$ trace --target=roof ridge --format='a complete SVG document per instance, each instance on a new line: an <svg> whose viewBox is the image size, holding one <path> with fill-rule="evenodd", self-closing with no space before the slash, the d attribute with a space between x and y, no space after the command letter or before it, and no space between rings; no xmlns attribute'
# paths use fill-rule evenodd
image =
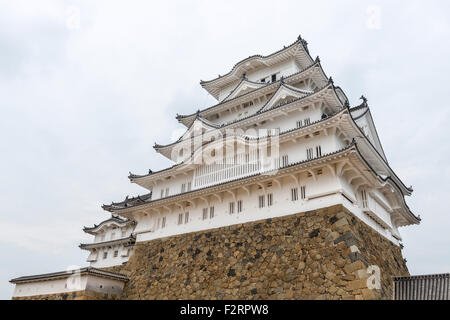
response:
<svg viewBox="0 0 450 320"><path fill-rule="evenodd" d="M205 81L200 80L200 84L203 86L205 84L211 83L218 80L228 76L229 75L237 68L237 66L246 61L252 59L257 58L266 59L279 53L285 50L289 49L297 44L301 44L302 46L308 54L309 56L309 52L307 48L308 43L299 35L296 41L287 46L283 46L283 48L276 51L272 53L267 55L255 54L243 59L236 63L234 65L229 72L223 75L218 74L220 75L219 76L213 79Z"/></svg>
<svg viewBox="0 0 450 320"><path fill-rule="evenodd" d="M226 101L222 101L217 103L218 104L213 105L202 110L198 110L196 113L192 113L187 115L183 115L177 114L176 119L180 120L181 119L190 117L194 115L200 111L200 113L202 113L209 110L220 106L221 105L228 103L236 99L238 99L244 97L244 96L255 92L255 91L269 87L279 82L280 80L275 81L277 82L271 82L266 84L266 85L249 92L245 93L242 95L238 96ZM309 70L316 66L321 66L321 62L316 60L312 64L305 68L286 77L284 77L284 81Z"/></svg>

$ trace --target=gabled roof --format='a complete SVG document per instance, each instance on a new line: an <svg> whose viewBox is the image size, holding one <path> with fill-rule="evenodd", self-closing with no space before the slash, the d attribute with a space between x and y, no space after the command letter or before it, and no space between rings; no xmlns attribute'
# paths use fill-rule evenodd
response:
<svg viewBox="0 0 450 320"><path fill-rule="evenodd" d="M185 115L181 115L177 114L176 119L180 122L188 126L191 122L193 117L196 117L198 113L203 117L221 110L225 108L225 109L244 102L253 96L259 93L262 95L269 93L277 89L281 80L281 79L274 82L268 83L252 91L234 97L230 97L227 101L222 101L217 104L191 114ZM310 65L302 70L284 78L284 83L289 84L294 83L303 77L307 76L319 81L318 85L322 86L327 83L328 79L321 65L319 57L317 57L315 61ZM337 90L343 93L339 87L336 87ZM316 72L318 76L315 76Z"/></svg>
<svg viewBox="0 0 450 320"><path fill-rule="evenodd" d="M145 203L150 201L152 197L152 192L149 193L144 195L143 195L135 197L129 198L129 196L126 197L124 201L116 203L114 203L114 202L109 205L102 205L102 208L107 211L113 212L114 207L115 208L124 208L135 205L136 204ZM130 173L129 179L133 179L133 176L136 176Z"/></svg>
<svg viewBox="0 0 450 320"><path fill-rule="evenodd" d="M124 226L126 225L135 223L133 220L125 219L113 215L108 219L103 221L99 224L92 227L85 227L84 226L83 231L90 234L94 234L100 230L104 225L113 224L117 225L118 226Z"/></svg>
<svg viewBox="0 0 450 320"><path fill-rule="evenodd" d="M313 60L310 55L307 46L307 42L299 36L295 42L288 46L278 51L266 56L258 55L254 55L242 60L234 65L232 69L226 74L218 77L212 80L200 82L201 86L207 90L211 95L217 99L222 88L240 79L247 71L255 68L271 66L286 60L292 57L299 61L301 66L305 67L314 61Z"/></svg>
<svg viewBox="0 0 450 320"><path fill-rule="evenodd" d="M227 101L233 98L241 96L245 91L249 88L254 90L257 89L267 86L267 83L257 82L251 81L249 80L244 76L241 81L238 84L222 101L222 102Z"/></svg>
<svg viewBox="0 0 450 320"><path fill-rule="evenodd" d="M369 106L367 102L367 97L361 96L362 103L358 106L350 109L351 114L355 122L359 122L360 119L365 118L366 120L373 139L373 143L371 142L376 148L387 164L388 162L384 150L382 146L381 141L378 135Z"/></svg>
<svg viewBox="0 0 450 320"><path fill-rule="evenodd" d="M160 150L177 144L186 140L190 140L193 137L192 132L196 127L195 124L198 123L202 125L202 127L205 127L211 130L217 129L221 127L221 125L216 124L202 117L201 117L199 112L198 111L194 120L193 120L186 131L178 140L168 144L164 145L162 145L155 143L154 147L153 147L156 151L161 153Z"/></svg>
<svg viewBox="0 0 450 320"><path fill-rule="evenodd" d="M129 236L124 238L123 238L99 242L84 244L83 243L79 245L79 248L83 250L88 250L96 248L100 248L110 246L119 245L123 244L125 247L130 246L132 246L135 242L136 238L132 235Z"/></svg>
<svg viewBox="0 0 450 320"><path fill-rule="evenodd" d="M273 95L258 111L258 113L271 108L275 106L277 101L281 100L279 99L284 99L288 96L294 97L290 100L296 100L296 99L304 97L314 92L312 91L305 91L286 84L283 79L281 79L280 84L277 90Z"/></svg>
<svg viewBox="0 0 450 320"><path fill-rule="evenodd" d="M10 282L15 284L40 281L55 279L58 278L67 278L73 275L92 275L97 276L124 281L124 282L129 280L129 278L122 274L114 272L98 269L90 267L83 268L72 270L50 273L37 275L25 276L17 278L10 280Z"/></svg>
<svg viewBox="0 0 450 320"><path fill-rule="evenodd" d="M299 98L295 99L291 101L287 101L280 105L273 106L269 108L243 118L238 119L230 122L220 127L220 129L223 130L229 126L232 126L240 122L251 120L254 117L259 117L268 113L274 110L278 110L280 108L288 108L292 104L305 100L314 96L319 96L324 93L328 90L332 90L335 96L335 100L341 103L341 107L345 106L340 100L336 92L331 77L329 81L325 86L319 90L308 94ZM173 169L184 164L184 161L170 167L154 172L150 170L148 174L140 175L130 174L129 178L133 183L137 179L139 179L150 176L156 174L162 173Z"/></svg>

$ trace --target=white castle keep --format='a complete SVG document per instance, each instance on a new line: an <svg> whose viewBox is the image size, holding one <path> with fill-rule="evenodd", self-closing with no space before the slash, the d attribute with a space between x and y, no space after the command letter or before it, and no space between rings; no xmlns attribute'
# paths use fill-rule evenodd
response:
<svg viewBox="0 0 450 320"><path fill-rule="evenodd" d="M180 234L287 215L341 204L384 237L398 245L402 239L398 227L420 223L420 219L411 212L405 201L405 196L410 196L413 190L402 182L389 165L380 141L365 96L359 106L351 107L345 94L323 71L319 58L313 59L309 54L307 42L300 37L292 44L267 56L255 55L238 62L228 73L209 81L201 81L201 86L218 100L217 104L188 115L177 115L178 121L187 127L186 132L175 142L166 145L154 144L155 151L175 162L171 167L141 175L131 174L128 179L147 190L147 194L102 207L109 212L136 222L133 234L138 242Z"/></svg>
<svg viewBox="0 0 450 320"><path fill-rule="evenodd" d="M352 107L342 89L326 76L319 59L310 57L306 41L300 37L292 44L268 56L254 55L239 62L226 74L209 81L201 81L202 87L218 100L217 104L188 115L177 115L178 121L187 127L186 132L175 142L165 145L155 144L155 151L175 162L171 167L141 175L131 174L128 179L147 190L144 194L102 207L113 214L111 218L91 227L85 227L84 231L94 236L93 243L79 245L81 249L88 250L89 268L22 277L11 280L16 286L13 298L61 294L63 299L72 293L85 291L120 296L128 277L111 271L96 269L122 265L128 261L135 243L181 234L299 213L339 205L343 206L374 230L397 246L402 241L398 228L420 223L420 218L414 215L405 202L405 196L410 196L413 190L402 182L389 165L377 133L366 98L362 96L360 105Z"/></svg>

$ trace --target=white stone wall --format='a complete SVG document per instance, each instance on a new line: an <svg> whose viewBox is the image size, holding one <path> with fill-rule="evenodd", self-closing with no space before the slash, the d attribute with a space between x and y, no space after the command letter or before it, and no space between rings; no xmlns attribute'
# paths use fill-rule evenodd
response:
<svg viewBox="0 0 450 320"><path fill-rule="evenodd" d="M300 199L300 189L298 189L299 197L297 201L291 201L291 188L298 187L293 179L286 177L281 180L282 184L281 188L274 183L266 189L265 198L265 208L259 208L259 196L264 195L263 189L259 189L256 185L252 187L250 196L244 189L239 189L236 195L236 200L242 200L243 211L237 214L237 204L235 204L235 214L230 214L229 202L236 202L230 194L224 193L222 204L216 197L208 197L209 204L197 199L195 208L191 205L185 208L185 210L177 209L170 213L166 212L162 214L153 214L145 216L140 216L135 231L137 235L137 241L145 241L162 237L236 224L312 210L338 204L343 204L352 212L374 229L398 245L398 240L393 237L390 230L383 229L376 222L363 212L359 198L351 185L343 183L343 179L332 175L328 169L323 169L322 174L317 176L317 181L306 173L300 174L300 186L306 186L306 199ZM203 209L214 206L214 218L203 220ZM272 194L273 204L270 208L267 204L267 194ZM342 192L350 199L357 200L353 205L342 196ZM178 224L179 214L183 214L182 225ZM185 223L185 212L189 212L189 221ZM165 217L166 224L163 229L161 221ZM381 209L379 214L384 214L385 210Z"/></svg>
<svg viewBox="0 0 450 320"><path fill-rule="evenodd" d="M25 297L29 296L54 294L88 290L103 293L120 295L123 289L124 282L119 280L109 279L92 275L76 275L76 274L67 278L49 279L25 283L20 283L16 284L13 295L13 297Z"/></svg>

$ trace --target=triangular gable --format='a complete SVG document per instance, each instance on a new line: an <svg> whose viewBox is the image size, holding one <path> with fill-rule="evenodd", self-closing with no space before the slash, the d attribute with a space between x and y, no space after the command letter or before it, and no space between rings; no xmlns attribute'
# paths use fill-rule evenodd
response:
<svg viewBox="0 0 450 320"><path fill-rule="evenodd" d="M261 109L259 112L261 112L269 109L284 102L286 102L290 100L301 98L306 96L313 92L305 91L301 90L291 86L282 83L278 89L272 97L267 102Z"/></svg>
<svg viewBox="0 0 450 320"><path fill-rule="evenodd" d="M180 138L178 141L189 139L194 136L196 136L202 133L202 132L206 132L217 129L219 126L214 124L209 121L198 116L197 116L186 131Z"/></svg>
<svg viewBox="0 0 450 320"><path fill-rule="evenodd" d="M354 119L355 123L359 126L361 130L378 152L384 159L387 163L387 159L386 157L379 137L375 127L373 119L365 98L363 98L364 102L360 106L353 108L352 112L352 116Z"/></svg>
<svg viewBox="0 0 450 320"><path fill-rule="evenodd" d="M240 96L253 90L258 89L267 85L267 83L259 83L247 80L248 79L243 79L230 93L229 95L225 97L222 101L223 102L230 100L236 97Z"/></svg>

